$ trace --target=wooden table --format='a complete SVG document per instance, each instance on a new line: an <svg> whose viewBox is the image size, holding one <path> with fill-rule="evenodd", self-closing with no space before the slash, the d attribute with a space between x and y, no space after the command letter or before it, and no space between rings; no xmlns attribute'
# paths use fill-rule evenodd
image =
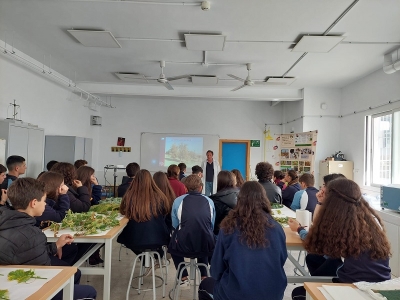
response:
<svg viewBox="0 0 400 300"><path fill-rule="evenodd" d="M104 275L103 292L103 299L110 299L111 271L112 246L112 242L115 237L121 232L128 223L128 219L124 217L124 218L120 220L120 225L117 226L108 231L106 234L99 236L78 236L74 237L74 243L92 243L97 244L90 249L87 253L74 264L74 266L79 267L84 262L98 249L104 245L104 267L88 268L90 267L81 267L79 268L82 274L89 275ZM54 232L50 230L44 230L45 235L46 234L48 242L56 242L59 237L54 237Z"/></svg>
<svg viewBox="0 0 400 300"><path fill-rule="evenodd" d="M311 282L304 282L304 286L306 290L306 300L326 300L326 298L318 288L324 285L342 286L346 286L355 287L353 284L349 284L331 283Z"/></svg>
<svg viewBox="0 0 400 300"><path fill-rule="evenodd" d="M303 276L287 276L288 283L302 283L306 281L327 282L332 283L332 277L318 276L310 276L309 272L295 259L291 253L291 250L300 251L304 251L303 242L297 232L292 231L289 227L284 227L284 231L286 236L286 245L288 252L288 259L294 264L297 269Z"/></svg>
<svg viewBox="0 0 400 300"><path fill-rule="evenodd" d="M53 266L48 266L14 265L8 265L6 266L1 266L0 270L20 268L25 270L34 269L61 269L62 271L43 285L39 290L28 297L27 300L45 300L50 299L63 289L63 300L73 300L74 282L74 275L78 269L75 267ZM20 284L19 288L24 288L24 284Z"/></svg>

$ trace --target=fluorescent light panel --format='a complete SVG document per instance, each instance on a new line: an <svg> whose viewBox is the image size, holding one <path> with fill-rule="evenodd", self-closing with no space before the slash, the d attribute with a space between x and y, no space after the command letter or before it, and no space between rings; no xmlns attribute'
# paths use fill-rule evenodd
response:
<svg viewBox="0 0 400 300"><path fill-rule="evenodd" d="M135 81L140 82L143 80L145 80L147 83L147 80L143 74L137 73L132 73L116 72L115 75L120 79L124 81Z"/></svg>
<svg viewBox="0 0 400 300"><path fill-rule="evenodd" d="M94 47L115 48L121 48L121 46L110 31L102 31L82 30L67 30L73 36L83 45L87 47Z"/></svg>
<svg viewBox="0 0 400 300"><path fill-rule="evenodd" d="M346 37L340 36L303 36L301 39L292 50L294 52L307 52L326 53L330 51L342 41Z"/></svg>
<svg viewBox="0 0 400 300"><path fill-rule="evenodd" d="M191 76L193 86L194 85L204 86L208 86L217 85L218 83L218 77L214 76Z"/></svg>
<svg viewBox="0 0 400 300"><path fill-rule="evenodd" d="M222 35L204 34L184 34L185 38L186 47L188 50L199 51L221 51L224 49L225 41L226 36Z"/></svg>
<svg viewBox="0 0 400 300"><path fill-rule="evenodd" d="M267 84L276 85L289 85L293 83L296 79L295 77L286 77L284 78L268 78L267 83Z"/></svg>

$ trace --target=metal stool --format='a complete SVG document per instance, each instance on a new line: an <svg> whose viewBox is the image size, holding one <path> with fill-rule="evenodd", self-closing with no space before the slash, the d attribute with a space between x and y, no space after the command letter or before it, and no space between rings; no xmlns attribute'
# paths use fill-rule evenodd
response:
<svg viewBox="0 0 400 300"><path fill-rule="evenodd" d="M122 248L125 248L126 254L127 256L128 254L128 249L124 244L120 244L119 255L119 261L121 261L121 252Z"/></svg>
<svg viewBox="0 0 400 300"><path fill-rule="evenodd" d="M164 265L161 262L161 258L159 253L155 251L150 250L146 250L138 255L136 257L134 261L130 278L128 285L126 296L126 300L130 299L129 298L129 294L131 286L132 280L138 278L138 287L131 287L137 290L139 295L143 291L153 290L153 300L156 300L156 288L163 286L163 299L165 296L165 282L163 269ZM152 288L148 289L142 289L140 285L143 285L144 269L150 267L151 267L152 277ZM136 264L139 259L141 264L139 276L133 277L134 272ZM157 262L157 258L161 271L161 276L155 276L155 262ZM157 286L155 284L155 278L157 277L162 281L161 285ZM143 262L144 260L144 266Z"/></svg>
<svg viewBox="0 0 400 300"><path fill-rule="evenodd" d="M176 279L175 286L173 290L174 291L174 295L173 300L179 300L180 285L182 278L183 271L186 269L188 272L189 282L194 282L193 287L193 299L195 300L197 299L196 282L196 271L200 273L200 279L201 277L201 273L199 267L200 266L205 267L207 271L207 276L210 277L210 273L208 265L207 265L203 263L198 263L196 262L196 258L190 258L190 262L182 262L179 264L177 269L180 270L178 278ZM180 269L180 268L182 264L182 269Z"/></svg>

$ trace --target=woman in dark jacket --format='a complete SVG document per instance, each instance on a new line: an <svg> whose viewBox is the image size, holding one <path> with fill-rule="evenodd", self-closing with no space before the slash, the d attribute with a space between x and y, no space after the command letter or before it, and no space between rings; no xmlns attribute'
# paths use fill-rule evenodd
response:
<svg viewBox="0 0 400 300"><path fill-rule="evenodd" d="M116 241L123 244L137 254L139 254L147 249L156 250L163 256L162 245L168 245L170 234L164 217L171 211L171 206L167 198L156 185L148 170L143 169L138 172L123 198L120 207L120 213L130 220Z"/></svg>
<svg viewBox="0 0 400 300"><path fill-rule="evenodd" d="M286 189L285 187L282 191L283 204L289 208L290 208L291 204L292 204L295 193L301 189L301 187L298 181L298 176L296 171L294 170L289 170L286 174L286 175L284 179L287 184Z"/></svg>
<svg viewBox="0 0 400 300"><path fill-rule="evenodd" d="M219 171L217 178L217 193L208 197L213 200L216 212L216 217L214 227L214 234L218 236L221 221L228 215L229 211L235 207L237 203L237 197L239 190L235 185L235 179L234 174L228 171Z"/></svg>
<svg viewBox="0 0 400 300"><path fill-rule="evenodd" d="M85 212L89 211L91 205L89 192L87 187L83 186L81 181L77 180L77 175L75 167L69 163L61 162L54 165L50 170L62 174L64 177L64 182L68 187L69 189L67 194L70 200L70 207L71 211L76 213Z"/></svg>

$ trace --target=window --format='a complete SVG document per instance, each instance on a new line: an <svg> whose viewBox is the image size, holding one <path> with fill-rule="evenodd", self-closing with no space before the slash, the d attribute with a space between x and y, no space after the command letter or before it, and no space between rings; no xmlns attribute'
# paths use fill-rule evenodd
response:
<svg viewBox="0 0 400 300"><path fill-rule="evenodd" d="M367 163L366 174L367 172L366 184L378 186L396 183L400 183L400 164L399 166L400 154L399 142L400 138L400 111L395 111L369 116L367 118Z"/></svg>

